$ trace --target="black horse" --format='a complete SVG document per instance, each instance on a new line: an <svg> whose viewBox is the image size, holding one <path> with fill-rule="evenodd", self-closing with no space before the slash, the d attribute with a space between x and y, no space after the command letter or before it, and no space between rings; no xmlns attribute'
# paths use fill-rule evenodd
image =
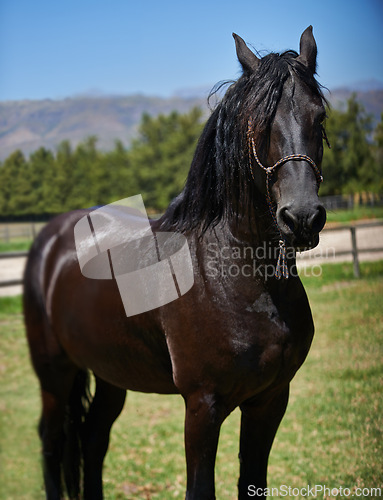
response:
<svg viewBox="0 0 383 500"><path fill-rule="evenodd" d="M32 361L41 386L42 412L39 430L41 436L46 495L49 500L62 498L61 476L62 472L70 498L102 499L102 465L107 450L111 426L122 410L127 390L183 395L186 407L185 444L187 471L187 500L215 499L214 468L221 423L237 406L241 411L239 499L247 498L250 488L264 498L269 453L278 427L287 406L290 382L306 358L314 333L313 321L305 291L296 272L294 250L315 247L325 222L325 211L318 198L326 101L315 78L317 48L310 25L301 36L299 54L293 51L257 58L238 35L234 35L237 55L243 69L242 77L232 84L209 118L199 141L184 189L159 220L151 222L153 232L175 232L185 236L189 247L194 275L194 286L177 300L147 312L127 317L114 279L106 280L87 279L81 272L75 248L74 225L91 211L80 210L59 216L44 228L32 246L25 273L24 308L27 333ZM95 375L96 389L92 399L87 392L88 371Z"/></svg>

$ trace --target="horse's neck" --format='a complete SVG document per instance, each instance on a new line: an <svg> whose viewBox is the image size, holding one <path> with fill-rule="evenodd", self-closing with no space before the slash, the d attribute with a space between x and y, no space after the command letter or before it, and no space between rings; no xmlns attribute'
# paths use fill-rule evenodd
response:
<svg viewBox="0 0 383 500"><path fill-rule="evenodd" d="M254 207L250 207L246 210L238 217L234 216L229 220L225 222L225 225L220 229L223 236L227 235L228 241L235 245L252 246L256 248L265 244L269 246L274 246L278 244L277 232L273 220L266 203L261 202Z"/></svg>
<svg viewBox="0 0 383 500"><path fill-rule="evenodd" d="M253 296L255 289L265 288L278 294L284 289L285 280L276 280L275 275L278 265L278 261L280 254L279 240L277 232L272 223L271 217L264 216L256 224L247 218L240 219L236 221L222 223L212 230L207 232L197 246L199 255L198 259L202 274L212 279L224 282L226 287L231 287L235 290L241 290L242 295ZM286 263L290 271L295 271L295 252L291 249L286 249Z"/></svg>

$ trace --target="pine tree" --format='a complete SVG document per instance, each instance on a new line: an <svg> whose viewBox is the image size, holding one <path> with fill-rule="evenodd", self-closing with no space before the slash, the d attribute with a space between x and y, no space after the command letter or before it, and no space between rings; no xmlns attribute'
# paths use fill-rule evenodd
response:
<svg viewBox="0 0 383 500"><path fill-rule="evenodd" d="M154 118L144 114L139 131L139 137L133 143L130 153L130 161L137 178L139 192L143 195L146 205L157 212L164 210L170 202L183 188L192 159L196 144L202 129L201 119L202 113L200 109L196 108L187 113L182 115L177 112L173 112L166 116L162 114Z"/></svg>
<svg viewBox="0 0 383 500"><path fill-rule="evenodd" d="M363 107L356 99L354 94L347 102L347 107L346 111L332 110L326 127L327 134L331 145L331 150L325 149L323 162L324 182L321 188L321 194L326 195L346 193L353 193L368 189L373 181L374 161L372 154L371 145L368 139L372 130L372 119L365 111Z"/></svg>
<svg viewBox="0 0 383 500"><path fill-rule="evenodd" d="M49 213L51 210L50 203L51 191L55 187L51 185L47 186L47 179L52 179L52 176L55 172L55 159L51 151L50 151L42 147L30 155L29 162L29 185L31 194L30 199L30 212L36 214Z"/></svg>
<svg viewBox="0 0 383 500"><path fill-rule="evenodd" d="M375 179L373 191L382 193L383 189L383 112L381 115L381 121L377 125L374 135L374 153L376 169L375 170Z"/></svg>
<svg viewBox="0 0 383 500"><path fill-rule="evenodd" d="M30 209L30 192L28 184L28 165L23 154L20 150L15 150L4 162L0 169L0 214L4 216L9 215L22 214L27 213Z"/></svg>

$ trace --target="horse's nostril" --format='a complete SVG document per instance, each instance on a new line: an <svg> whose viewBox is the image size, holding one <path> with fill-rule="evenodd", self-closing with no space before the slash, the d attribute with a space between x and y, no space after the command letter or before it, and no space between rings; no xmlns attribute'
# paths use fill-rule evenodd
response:
<svg viewBox="0 0 383 500"><path fill-rule="evenodd" d="M299 222L297 217L286 207L281 209L280 215L281 219L286 226L293 232L298 229Z"/></svg>
<svg viewBox="0 0 383 500"><path fill-rule="evenodd" d="M278 221L282 229L288 233L291 232L295 234L308 232L314 234L318 234L323 228L326 221L326 211L322 205L312 206L311 210L308 207L305 211L304 209L296 210L289 206L281 208L278 215Z"/></svg>
<svg viewBox="0 0 383 500"><path fill-rule="evenodd" d="M314 233L319 233L323 228L325 224L326 220L326 211L323 205L318 205L315 212L314 212L308 220L308 228Z"/></svg>

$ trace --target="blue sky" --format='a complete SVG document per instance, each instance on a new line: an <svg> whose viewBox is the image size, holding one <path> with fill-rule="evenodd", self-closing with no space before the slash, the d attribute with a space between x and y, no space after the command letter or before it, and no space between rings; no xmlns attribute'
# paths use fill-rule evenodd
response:
<svg viewBox="0 0 383 500"><path fill-rule="evenodd" d="M112 94L141 93L168 97L180 89L214 85L219 81L239 77L239 69L231 33L236 32L261 53L298 48L301 33L309 24L313 25L319 51L318 60L319 81L330 89L362 80L375 79L383 81L383 0L230 0L197 0L186 2L179 0L60 0L0 0L0 100L60 98L96 91Z"/></svg>

